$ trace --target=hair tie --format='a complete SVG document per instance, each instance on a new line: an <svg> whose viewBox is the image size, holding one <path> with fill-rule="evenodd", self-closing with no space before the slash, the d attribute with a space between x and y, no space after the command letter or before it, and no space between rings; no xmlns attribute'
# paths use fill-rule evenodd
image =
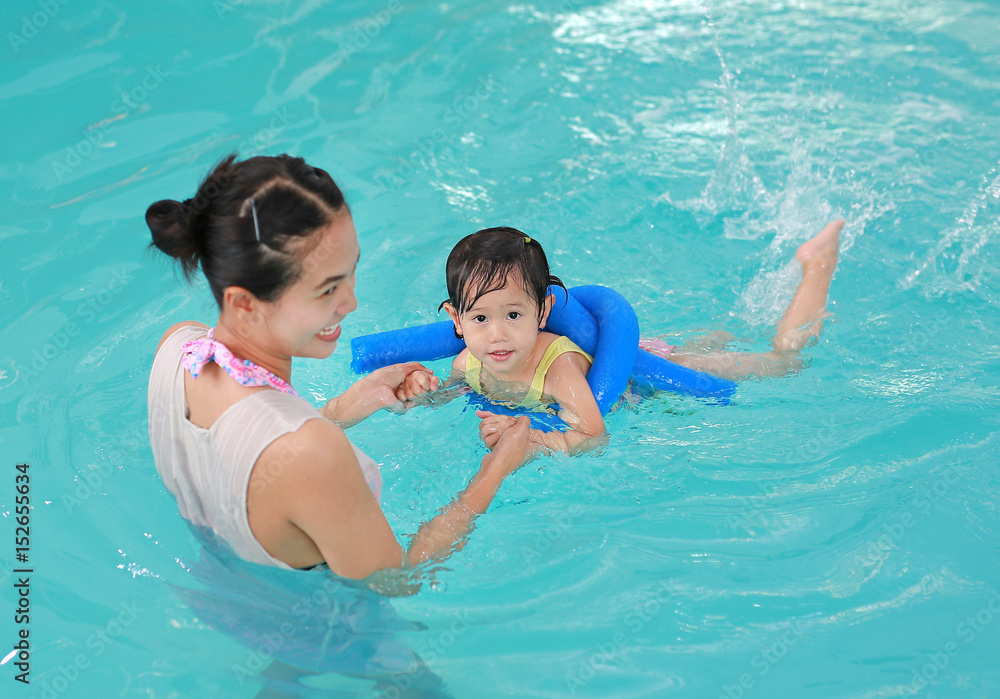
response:
<svg viewBox="0 0 1000 699"><path fill-rule="evenodd" d="M527 236L525 236L524 241L526 245L531 243L531 238Z"/></svg>
<svg viewBox="0 0 1000 699"><path fill-rule="evenodd" d="M255 232L256 240L260 244L260 236L259 227L256 208L255 201L253 197L251 197L252 214Z"/></svg>

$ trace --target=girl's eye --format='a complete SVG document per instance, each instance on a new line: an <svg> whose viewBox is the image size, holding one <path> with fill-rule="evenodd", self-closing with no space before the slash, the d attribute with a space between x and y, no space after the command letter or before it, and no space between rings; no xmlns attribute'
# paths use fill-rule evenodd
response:
<svg viewBox="0 0 1000 699"><path fill-rule="evenodd" d="M323 292L322 296L327 296L331 294L335 291L337 287L336 286L332 286Z"/></svg>
<svg viewBox="0 0 1000 699"><path fill-rule="evenodd" d="M477 315L472 319L477 323L481 323L486 322L487 319L485 315Z"/></svg>
<svg viewBox="0 0 1000 699"><path fill-rule="evenodd" d="M517 320L521 315L521 313L516 311L512 311L508 313L508 319L511 320Z"/></svg>

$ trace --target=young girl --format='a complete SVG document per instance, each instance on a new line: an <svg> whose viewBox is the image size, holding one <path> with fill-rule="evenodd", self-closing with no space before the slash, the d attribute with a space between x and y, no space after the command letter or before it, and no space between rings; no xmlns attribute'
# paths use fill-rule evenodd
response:
<svg viewBox="0 0 1000 699"><path fill-rule="evenodd" d="M449 298L442 305L455 325L455 333L465 341L467 347L453 360L453 380L463 378L472 389L496 401L541 409L544 399L560 404L559 415L571 429L567 432L531 430L531 440L535 445L569 452L585 441L604 432L603 418L585 377L593 359L567 338L543 331L555 298L546 292L550 285L564 286L558 278L551 275L544 252L538 242L514 228L500 227L482 230L461 240L449 255L446 270ZM487 446L506 429L512 419L478 410L477 415L484 418L480 431Z"/></svg>
<svg viewBox="0 0 1000 699"><path fill-rule="evenodd" d="M546 294L549 285L565 286L550 271L541 244L519 230L507 227L483 229L461 240L449 255L446 270L449 299L442 304L467 346L452 362L453 378L463 378L471 388L493 400L531 408L557 402L560 416L570 428L567 432L531 430L531 440L537 447L571 452L605 431L602 417L586 378L593 359L567 338L544 331L555 297ZM836 265L840 233L844 220L830 222L819 234L799 247L795 257L802 267L803 277L776 330L770 353L742 353L726 351L700 343L690 348L670 346L657 339L640 339L640 347L686 367L733 380L754 376L781 376L800 367L799 352L820 333L831 278ZM515 419L510 417L478 410L483 440L490 449Z"/></svg>

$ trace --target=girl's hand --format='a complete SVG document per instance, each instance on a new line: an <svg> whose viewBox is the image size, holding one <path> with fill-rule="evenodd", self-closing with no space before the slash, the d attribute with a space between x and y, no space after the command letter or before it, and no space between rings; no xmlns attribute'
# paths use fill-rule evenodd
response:
<svg viewBox="0 0 1000 699"><path fill-rule="evenodd" d="M404 380L395 391L396 398L400 401L406 401L411 400L417 397L437 390L440 384L440 379L429 370L415 370L408 374Z"/></svg>
<svg viewBox="0 0 1000 699"><path fill-rule="evenodd" d="M484 443L491 451L503 435L508 430L514 425L517 419L511 416L494 414L487 411L477 410L476 413L477 417L481 418L480 431L480 435Z"/></svg>
<svg viewBox="0 0 1000 699"><path fill-rule="evenodd" d="M431 371L418 362L412 362L384 367L372 372L359 380L340 396L330 400L321 411L324 416L344 427L349 427L361 421L380 409L387 409L400 413L405 412L405 407L398 395L399 391L414 390L424 382L429 386L438 386L438 380ZM410 378L415 373L422 376Z"/></svg>

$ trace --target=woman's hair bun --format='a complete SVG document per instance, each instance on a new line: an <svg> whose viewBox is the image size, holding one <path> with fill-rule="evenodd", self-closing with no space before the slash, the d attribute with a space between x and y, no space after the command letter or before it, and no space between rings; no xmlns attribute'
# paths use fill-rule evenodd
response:
<svg viewBox="0 0 1000 699"><path fill-rule="evenodd" d="M145 219L152 235L152 244L166 254L179 260L186 275L190 275L198 264L198 246L187 222L186 208L188 202L179 202L175 200L160 200L151 205L147 210Z"/></svg>

